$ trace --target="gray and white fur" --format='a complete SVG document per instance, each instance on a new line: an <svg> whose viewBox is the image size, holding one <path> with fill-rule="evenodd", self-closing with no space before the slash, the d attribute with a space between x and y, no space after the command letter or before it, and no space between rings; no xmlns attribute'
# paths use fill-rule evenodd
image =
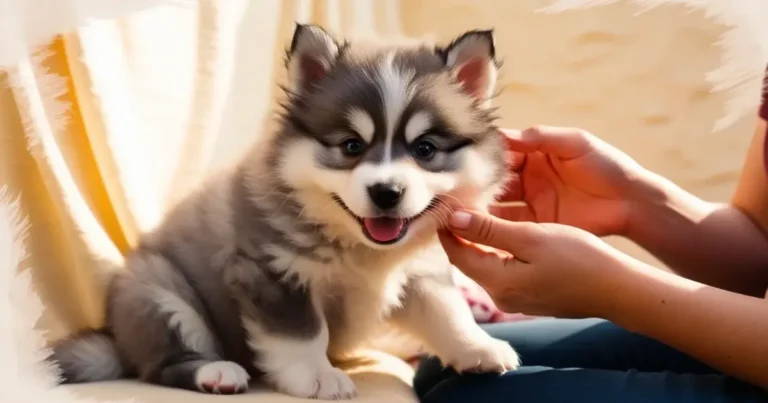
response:
<svg viewBox="0 0 768 403"><path fill-rule="evenodd" d="M144 236L127 258L126 268L109 282L106 329L84 332L56 344L51 359L62 368L64 383L84 382L133 377L156 384L211 393L239 393L246 390L251 379L261 378L278 390L294 396L324 399L350 399L357 393L353 380L330 362L350 355L388 322L419 338L444 363L462 371L500 372L518 367L518 356L508 344L491 338L478 327L451 279L451 268L435 236L451 207L485 209L502 190L505 180L506 153L489 105L498 72L492 31L469 31L445 47L364 44L338 41L317 25L298 25L287 54L288 86L279 128L264 144L254 147L236 167L213 177L171 209L161 226Z"/></svg>

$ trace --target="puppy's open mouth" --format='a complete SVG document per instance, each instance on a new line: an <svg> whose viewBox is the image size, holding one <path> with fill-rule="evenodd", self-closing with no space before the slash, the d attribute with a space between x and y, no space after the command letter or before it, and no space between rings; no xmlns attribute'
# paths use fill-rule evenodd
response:
<svg viewBox="0 0 768 403"><path fill-rule="evenodd" d="M372 217L360 217L354 214L346 205L341 198L334 194L332 197L345 211L358 221L361 227L363 232L369 240L378 244L385 245L394 244L404 237L411 223L433 208L438 200L433 199L426 208L416 215L409 217L390 217L386 216Z"/></svg>

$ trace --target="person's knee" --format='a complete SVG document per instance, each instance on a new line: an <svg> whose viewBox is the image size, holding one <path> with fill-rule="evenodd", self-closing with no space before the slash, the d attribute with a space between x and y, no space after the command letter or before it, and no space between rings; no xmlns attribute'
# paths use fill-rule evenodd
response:
<svg viewBox="0 0 768 403"><path fill-rule="evenodd" d="M544 375L553 369L545 367L522 367L515 371L502 374L478 374L450 375L444 374L443 378L436 378L430 383L431 387L424 383L420 385L421 389L416 391L421 403L452 403L456 402L489 403L504 403L510 401L524 401L528 403L546 403L562 400L548 400L551 396L540 392L549 388L546 381L547 377L537 375Z"/></svg>
<svg viewBox="0 0 768 403"><path fill-rule="evenodd" d="M450 368L444 368L439 359L432 357L422 359L420 364L416 372L413 383L414 390L419 399L440 383L445 380L457 375L455 371Z"/></svg>
<svg viewBox="0 0 768 403"><path fill-rule="evenodd" d="M576 364L560 358L562 348L574 350L566 347L556 348L549 352L553 345L561 345L562 340L596 327L609 325L606 321L588 319L582 320L539 319L537 320L482 325L482 328L492 337L510 342L523 360L523 364L527 366L534 365L548 366L553 367L557 364L567 364L572 367ZM457 375L455 371L450 368L444 368L438 358L424 358L421 363L414 379L414 388L418 396L422 396L437 385L447 379Z"/></svg>
<svg viewBox="0 0 768 403"><path fill-rule="evenodd" d="M619 371L592 369L555 369L548 367L522 367L518 370L499 375L490 374L460 375L447 376L427 390L421 390L418 396L422 403L503 403L512 402L541 403L557 403L561 402L582 403L628 401L647 403L719 401L746 403L767 401L765 391L723 375L678 374L670 372L653 372Z"/></svg>

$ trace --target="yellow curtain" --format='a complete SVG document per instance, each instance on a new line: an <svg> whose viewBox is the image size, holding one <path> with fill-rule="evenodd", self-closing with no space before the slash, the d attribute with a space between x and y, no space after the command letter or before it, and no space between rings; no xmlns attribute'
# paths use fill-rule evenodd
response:
<svg viewBox="0 0 768 403"><path fill-rule="evenodd" d="M7 262L0 260L0 294L12 293L12 311L0 300L0 343L10 333L12 345L0 348L7 357L0 369L2 387L12 401L78 402L70 393L108 400L133 396L145 402L204 399L204 394L190 396L172 390L147 388L132 383L49 389L54 375L40 366L39 339L28 327L40 307L42 316L36 325L47 341L55 341L83 328L98 328L103 322L105 280L112 271L120 270L124 255L134 246L140 233L157 225L165 209L206 174L237 159L240 153L271 129L272 110L280 94L278 84L284 77L282 54L297 21L319 23L343 35L398 35L397 0L311 1L201 0L150 8L115 19L96 20L59 35L0 74L0 254L12 251L13 256L2 256L14 266L22 244L11 239L25 233L26 258L18 269L30 268L33 294L25 293L26 278L7 279ZM392 357L371 352L370 359L349 367L363 401L413 402L415 398L409 386L413 368ZM277 394L261 394L269 402L297 401ZM28 225L19 228L15 217L22 217Z"/></svg>
<svg viewBox="0 0 768 403"><path fill-rule="evenodd" d="M156 225L166 207L212 168L237 158L237 153L269 129L270 110L279 94L275 81L282 79L282 49L290 38L295 21L317 22L341 34L397 34L399 21L396 1L200 1L193 7L159 7L115 20L101 21L57 37L46 46L0 76L0 183L8 186L10 194L20 196L22 214L31 222L27 242L34 281L46 307L41 326L53 340L83 328L102 324L104 275L120 267L122 255L133 246L139 233ZM261 76L246 82L250 92L238 91L245 99L230 99L233 75Z"/></svg>

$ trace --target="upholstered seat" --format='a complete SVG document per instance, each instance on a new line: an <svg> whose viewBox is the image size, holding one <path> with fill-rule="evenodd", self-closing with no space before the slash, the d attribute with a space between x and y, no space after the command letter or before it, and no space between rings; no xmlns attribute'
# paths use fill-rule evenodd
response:
<svg viewBox="0 0 768 403"><path fill-rule="evenodd" d="M214 396L193 392L149 385L135 381L117 381L89 384L68 385L63 387L77 396L102 402L115 402L131 400L137 403L206 403L214 401L219 402L279 403L295 403L309 401L274 392L262 385L253 385L248 393L240 395L224 396ZM368 403L415 403L417 400L410 386L414 370L405 362L393 356L381 353L371 352L364 360L346 365L344 368L350 373L358 388L358 396L353 402Z"/></svg>

